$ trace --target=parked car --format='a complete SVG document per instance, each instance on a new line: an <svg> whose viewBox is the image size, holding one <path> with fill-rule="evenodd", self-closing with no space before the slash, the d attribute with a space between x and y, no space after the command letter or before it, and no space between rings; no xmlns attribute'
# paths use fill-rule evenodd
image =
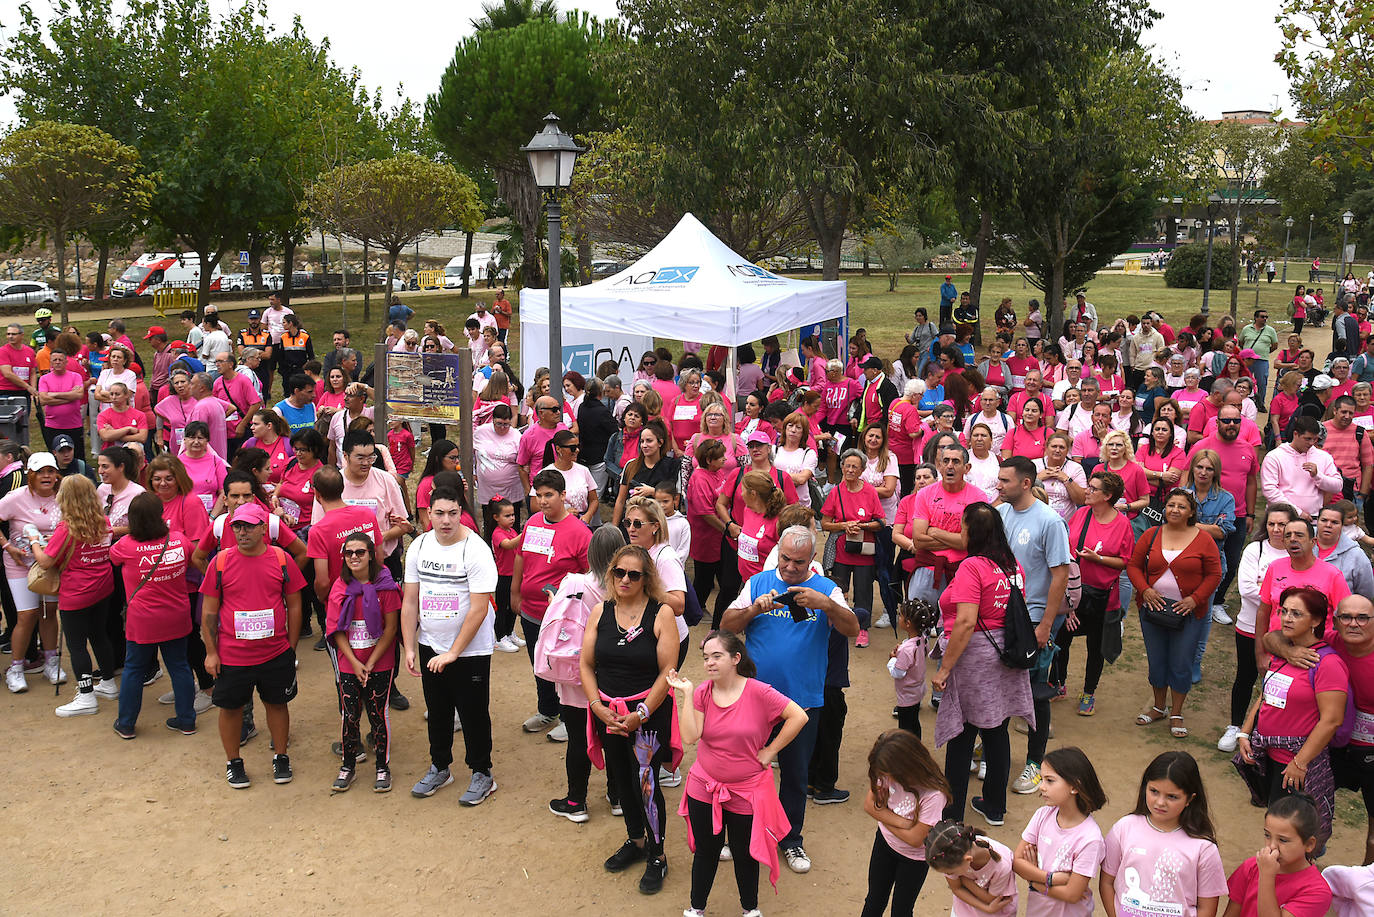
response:
<svg viewBox="0 0 1374 917"><path fill-rule="evenodd" d="M56 303L59 299L57 291L44 282L21 280L13 281L0 281L0 302L5 304Z"/></svg>
<svg viewBox="0 0 1374 917"><path fill-rule="evenodd" d="M386 284L386 279L387 275L385 271L375 271L369 272L368 279L368 286L384 287ZM399 275L393 277L391 291L393 292L401 292L406 290L406 285Z"/></svg>
<svg viewBox="0 0 1374 917"><path fill-rule="evenodd" d="M591 276L593 280L602 279L617 274L631 265L627 262L605 259L592 260L591 267Z"/></svg>
<svg viewBox="0 0 1374 917"><path fill-rule="evenodd" d="M251 291L255 289L251 274L247 273L236 273L225 275L221 279L221 289L231 291Z"/></svg>

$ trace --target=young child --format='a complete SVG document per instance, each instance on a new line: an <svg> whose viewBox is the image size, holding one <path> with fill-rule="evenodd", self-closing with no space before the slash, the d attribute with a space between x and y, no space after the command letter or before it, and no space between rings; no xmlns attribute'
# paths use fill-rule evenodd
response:
<svg viewBox="0 0 1374 917"><path fill-rule="evenodd" d="M1365 548L1374 547L1374 537L1364 531L1359 522L1359 512L1353 501L1343 500L1334 501L1332 506L1340 510L1343 516L1343 523L1342 534L1349 537Z"/></svg>
<svg viewBox="0 0 1374 917"><path fill-rule="evenodd" d="M1335 865L1324 868L1322 876L1332 891L1334 917L1366 917L1374 912L1374 865L1354 866Z"/></svg>
<svg viewBox="0 0 1374 917"><path fill-rule="evenodd" d="M1000 843L979 833L972 827L955 820L945 820L936 824L926 837L926 856L929 867L945 877L953 897L951 917L980 917L987 914L996 917L1016 917L1019 900L1012 851Z"/></svg>
<svg viewBox="0 0 1374 917"><path fill-rule="evenodd" d="M1266 914L1283 913L1292 917L1324 917L1333 901L1332 891L1310 858L1316 847L1319 818L1315 804L1308 796L1287 795L1273 801L1267 809L1264 824L1265 845L1231 874L1227 883L1229 901L1223 917L1259 917L1261 900L1266 904Z"/></svg>
<svg viewBox="0 0 1374 917"><path fill-rule="evenodd" d="M414 436L406 424L399 420L392 419L388 421L387 446L397 473L402 478L407 478L414 468L416 445Z"/></svg>
<svg viewBox="0 0 1374 917"><path fill-rule="evenodd" d="M496 608L495 631L496 637L495 650L514 654L520 651L521 645L516 642L514 634L515 615L511 605L512 580L519 539L515 510L511 501L503 498L496 498L491 503L494 526L490 534L490 543L498 569L498 582L494 598Z"/></svg>
<svg viewBox="0 0 1374 917"><path fill-rule="evenodd" d="M1138 914L1175 914L1181 917L1195 917L1201 910L1215 915L1220 896L1226 891L1225 875L1203 784L1195 759L1184 751L1171 751L1158 755L1143 772L1134 811L1116 822L1106 837L1099 889L1104 908L1111 917Z"/></svg>
<svg viewBox="0 0 1374 917"><path fill-rule="evenodd" d="M1041 767L1040 797L1047 803L1035 812L1024 831L1013 862L1015 872L1028 882L1031 894L1028 899L1026 917L1090 917L1093 911L1093 897L1089 882L1097 872L1104 855L1104 836L1091 814L1106 804L1106 797L1091 762L1077 747L1064 747L1047 753Z"/></svg>
<svg viewBox="0 0 1374 917"><path fill-rule="evenodd" d="M898 623L906 634L906 639L893 649L886 668L894 680L897 706L896 713L898 727L912 733L919 738L922 734L919 719L920 704L925 691L926 659L926 637L918 619L924 611L930 608L929 604L919 601L905 602L898 607Z"/></svg>
<svg viewBox="0 0 1374 917"><path fill-rule="evenodd" d="M686 516L680 512L680 497L676 482L665 481L658 484L655 491L655 499L663 509L668 526L669 543L680 560L685 563L689 556L691 541L691 531Z"/></svg>
<svg viewBox="0 0 1374 917"><path fill-rule="evenodd" d="M861 913L863 917L883 917L891 898L891 917L912 917L915 902L928 874L924 844L930 830L939 820L943 809L950 797L949 787L942 771L918 738L902 728L882 733L869 753L869 786L864 805L865 812L878 823L869 865L867 893Z"/></svg>

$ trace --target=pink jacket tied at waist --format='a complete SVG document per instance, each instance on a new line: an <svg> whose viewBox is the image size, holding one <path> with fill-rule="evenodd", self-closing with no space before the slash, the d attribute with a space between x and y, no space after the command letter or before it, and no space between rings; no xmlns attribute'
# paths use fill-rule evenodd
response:
<svg viewBox="0 0 1374 917"><path fill-rule="evenodd" d="M670 758L670 770L677 771L683 755L683 748L680 736L677 707L670 692L665 701L671 708L671 721L669 742ZM594 726L597 720L589 705L586 730L588 756L595 767L601 770L605 770L605 760L600 738ZM614 698L598 691L600 698L615 716L625 716L632 712L632 706L646 699L651 691L647 690L635 696L624 698Z"/></svg>
<svg viewBox="0 0 1374 917"><path fill-rule="evenodd" d="M775 890L780 871L777 845L790 831L790 823L783 809L773 781L771 769L766 768L750 781L727 784L716 781L708 776L703 777L710 799L697 801L708 802L712 808L712 827L714 835L722 831L724 804L732 798L747 802L751 806L753 814L749 852L756 862L767 864L769 879ZM688 792L683 792L678 812L687 822L688 845L695 852L696 844L688 814Z"/></svg>

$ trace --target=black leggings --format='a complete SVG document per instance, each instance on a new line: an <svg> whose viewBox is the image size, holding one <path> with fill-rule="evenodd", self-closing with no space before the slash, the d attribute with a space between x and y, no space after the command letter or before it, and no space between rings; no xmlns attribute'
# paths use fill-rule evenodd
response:
<svg viewBox="0 0 1374 917"><path fill-rule="evenodd" d="M712 628L719 629L723 613L738 596L742 588L743 580L739 571L737 550L723 537L720 565L717 574L717 594L713 609ZM698 590L698 599L704 603L704 594Z"/></svg>
<svg viewBox="0 0 1374 917"><path fill-rule="evenodd" d="M1301 317L1295 317L1293 321L1294 334L1301 334L1305 319Z"/></svg>
<svg viewBox="0 0 1374 917"><path fill-rule="evenodd" d="M930 871L926 862L911 859L892 850L881 831L877 829L868 869L868 889L860 917L881 917L886 912L890 894L892 917L911 917L916 900Z"/></svg>
<svg viewBox="0 0 1374 917"><path fill-rule="evenodd" d="M1257 661L1255 657L1255 638L1236 631L1235 635L1236 657L1236 669L1231 692L1230 715L1230 725L1240 726L1244 721L1250 704L1253 691L1259 676Z"/></svg>
<svg viewBox="0 0 1374 917"><path fill-rule="evenodd" d="M597 718L594 722L607 763L608 779L614 780L616 789L615 797L621 802L627 835L630 841L643 841L647 857L651 859L662 856L666 831L666 810L658 773L668 756L667 744L671 725L671 712L664 704L651 714L649 721L630 737L607 734L604 722ZM636 742L646 738L656 743L655 750L643 767L637 757Z"/></svg>
<svg viewBox="0 0 1374 917"><path fill-rule="evenodd" d="M995 727L981 728L966 723L964 731L946 744L945 776L951 788L951 800L944 810L943 818L963 821L975 739L981 734L983 741L983 760L988 764L983 793L985 804L984 812L1000 816L1006 812L1006 793L1010 775L1011 758L1008 730L1009 719Z"/></svg>
<svg viewBox="0 0 1374 917"><path fill-rule="evenodd" d="M372 739L375 744L376 766L379 772L389 769L389 699L392 683L392 670L370 672L365 684L355 673L339 673L339 690L341 702L342 730L342 767L353 768L358 753L362 750L360 729L361 717L365 710L370 723Z"/></svg>
<svg viewBox="0 0 1374 917"><path fill-rule="evenodd" d="M693 559L693 574L692 585L700 603L704 609L711 592L721 580L723 560L707 561ZM717 601L717 609L713 616L713 629L718 627L719 620L723 610L720 606L719 595Z"/></svg>
<svg viewBox="0 0 1374 917"><path fill-rule="evenodd" d="M516 617L511 607L512 576L506 575L499 575L495 596L495 621L494 638L499 640L513 633Z"/></svg>
<svg viewBox="0 0 1374 917"><path fill-rule="evenodd" d="M567 730L568 738L565 748L565 767L567 779L567 801L585 804L587 800L588 785L592 765L587 751L586 734L586 719L588 715L588 708L565 705L561 709L561 719Z"/></svg>
<svg viewBox="0 0 1374 917"><path fill-rule="evenodd" d="M687 796L688 817L696 847L691 872L690 907L704 911L717 873L720 854L728 837L742 911L755 910L758 906L758 886L759 864L751 855L749 849L753 818L752 814L743 814L722 810L722 832L715 835L711 804Z"/></svg>
<svg viewBox="0 0 1374 917"><path fill-rule="evenodd" d="M1059 649L1051 673L1051 681L1059 685L1066 685L1070 651L1074 638L1081 636L1086 637L1087 653L1083 690L1084 694L1096 694L1105 663L1101 648L1105 617L1105 611L1100 608L1091 608L1085 603L1078 611L1078 627L1072 631L1067 625L1061 627L1055 641Z"/></svg>
<svg viewBox="0 0 1374 917"><path fill-rule="evenodd" d="M874 609L873 600L876 575L876 565L865 565L849 564L837 561L833 566L832 579L842 592L848 592L851 597L850 607L868 609L871 613ZM852 592L850 589L852 579Z"/></svg>
<svg viewBox="0 0 1374 917"><path fill-rule="evenodd" d="M80 692L84 694L93 690L93 671L91 655L87 646L88 642L95 655L102 681L113 678L116 661L108 636L108 596L85 608L76 610L60 610L61 625L68 647L71 662Z"/></svg>

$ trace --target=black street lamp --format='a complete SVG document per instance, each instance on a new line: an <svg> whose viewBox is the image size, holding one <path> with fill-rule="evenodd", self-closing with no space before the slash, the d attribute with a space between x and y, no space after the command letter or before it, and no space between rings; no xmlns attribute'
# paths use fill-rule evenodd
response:
<svg viewBox="0 0 1374 917"><path fill-rule="evenodd" d="M1285 221L1286 231L1284 250L1284 259L1282 272L1281 283L1287 284L1287 280L1286 276L1287 272L1289 248L1289 244L1291 237L1291 230L1295 221L1290 215Z"/></svg>
<svg viewBox="0 0 1374 917"><path fill-rule="evenodd" d="M1349 228L1354 218L1354 213L1348 210L1341 215L1343 230L1341 252L1338 261L1340 269L1333 285L1333 296L1338 292L1346 271L1346 254Z"/></svg>
<svg viewBox="0 0 1374 917"><path fill-rule="evenodd" d="M578 146L572 137L561 130L557 116L550 112L544 119L544 127L521 149L527 155L536 186L543 192L546 200L549 250L548 315L550 392L561 404L563 400L562 376L561 281L561 209L558 194L570 186L576 157L586 150Z"/></svg>
<svg viewBox="0 0 1374 917"><path fill-rule="evenodd" d="M1311 242L1315 217L1315 214L1309 214L1309 231L1305 253L1305 259L1310 261L1311 257Z"/></svg>

